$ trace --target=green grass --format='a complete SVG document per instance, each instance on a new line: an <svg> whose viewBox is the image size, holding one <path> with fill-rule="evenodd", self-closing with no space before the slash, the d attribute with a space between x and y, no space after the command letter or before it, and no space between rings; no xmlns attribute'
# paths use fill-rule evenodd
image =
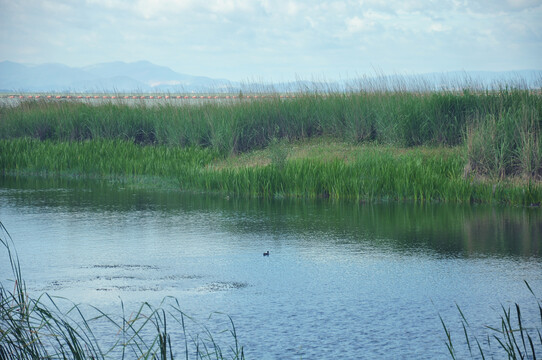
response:
<svg viewBox="0 0 542 360"><path fill-rule="evenodd" d="M221 155L212 149L169 147L171 146L142 146L126 140L101 140L74 142L41 141L29 138L8 141L2 141L0 147L0 167L5 170L23 170L37 174L44 174L51 173L57 175L86 176L103 177L147 175L168 178L181 176L185 172L205 166Z"/></svg>
<svg viewBox="0 0 542 360"><path fill-rule="evenodd" d="M219 152L208 148L182 148L163 145L141 146L130 141L102 140L75 142L59 142L24 139L0 140L0 171L9 175L29 175L100 178L124 181L134 186L167 187L174 189L217 192L242 196L324 198L364 201L398 201L471 203L482 202L526 205L537 204L542 201L542 184L536 181L511 178L489 180L471 175L465 176L464 171L468 158L464 147L424 147L404 148L390 145L342 143L331 139L317 139L292 143L276 143L266 149L226 157Z"/></svg>
<svg viewBox="0 0 542 360"><path fill-rule="evenodd" d="M508 109L496 114L488 114L484 116L478 116L467 126L466 139L469 159L468 170L479 174L502 178L512 175L520 175L524 178L540 179L542 175L542 142L540 128L540 117L537 111L532 107L524 106L517 109Z"/></svg>
<svg viewBox="0 0 542 360"><path fill-rule="evenodd" d="M123 306L121 315L107 314L89 305L87 310L83 305L72 304L68 310L61 310L61 305L70 301L51 297L46 293L34 299L26 289L13 241L0 221L0 242L7 252L13 275L13 291L0 282L0 359L32 359L172 359L176 358L195 359L244 359L243 347L239 344L237 334L232 319L228 317L230 328L227 330L231 336L231 341L226 350L222 350L220 344L206 327L199 324L183 313L177 300L173 298L166 299L156 308L145 302L133 313L128 316ZM98 329L103 332L105 327L110 329L110 335L98 339L95 333ZM89 315L88 309L92 309L92 315Z"/></svg>
<svg viewBox="0 0 542 360"><path fill-rule="evenodd" d="M542 187L539 183L517 179L507 179L500 181L490 181L473 177L464 177L464 170L467 159L463 148L429 148L425 147L401 148L395 146L369 145L354 146L338 142L320 143L311 142L289 147L290 153L284 163L275 164L276 150L270 149L230 160L226 160L205 168L198 187L208 190L217 190L240 195L247 194L266 197L278 196L319 197L365 201L378 201L382 200L428 202L438 201L459 203L488 202L530 205L542 201Z"/></svg>
<svg viewBox="0 0 542 360"><path fill-rule="evenodd" d="M460 307L456 305L461 318L461 324L463 331L459 338L462 343L464 348L457 348L457 342L441 316L440 318L446 337L446 346L452 359L456 359L460 358L458 354L461 349L465 354L467 348L470 358L479 358L483 359L487 358L514 359L535 359L542 354L542 303L536 296L528 283L524 282L532 294L537 305L540 315L540 329L538 325L530 327L525 327L525 320L535 320L523 318L520 307L516 302L513 313L510 307L506 308L502 305L502 314L500 318L500 324L496 326L484 326L489 332L484 339L480 339L476 335L472 334L473 330Z"/></svg>
<svg viewBox="0 0 542 360"><path fill-rule="evenodd" d="M542 94L525 89L504 87L499 90L426 91L418 92L402 90L400 86L395 89L373 87L371 91L344 92L322 91L300 93L294 98L285 99L276 94L267 94L266 99L206 103L178 106L165 103L154 106L109 102L94 104L76 101L31 100L14 107L0 107L0 170L12 174L50 174L68 176L138 178L174 179L182 189L220 191L233 194L270 197L275 196L326 197L337 199L490 202L528 205L541 203L542 155ZM331 139L342 147L354 146L355 150L347 156L330 158L324 153L330 150L327 144L319 150L312 146L316 139ZM247 166L235 164L263 150L269 160ZM298 156L293 149L300 143L321 152Z"/></svg>
<svg viewBox="0 0 542 360"><path fill-rule="evenodd" d="M246 100L222 103L206 103L190 106L177 106L165 104L156 106L132 105L111 102L92 105L84 102L35 100L25 101L20 106L0 108L0 138L31 137L61 141L96 139L126 139L142 144L161 144L210 147L225 153L235 153L264 148L274 139L303 139L322 135L335 137L344 141L359 142L372 141L403 146L430 145L442 145L453 146L463 142L467 126L479 118L507 113L516 117L523 108L532 114L536 123L540 124L542 112L542 95L527 90L506 88L499 91L471 91L466 89L461 92L444 91L419 93L404 91L364 91L348 93L328 92L313 92L301 93L294 99L281 99L278 93L259 100Z"/></svg>

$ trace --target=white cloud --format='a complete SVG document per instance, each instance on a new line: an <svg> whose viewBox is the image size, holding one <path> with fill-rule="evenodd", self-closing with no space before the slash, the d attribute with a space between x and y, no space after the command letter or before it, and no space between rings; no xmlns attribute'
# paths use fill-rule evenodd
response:
<svg viewBox="0 0 542 360"><path fill-rule="evenodd" d="M483 58L494 58L493 69L541 67L542 49L542 1L524 0L408 0L404 1L350 0L325 1L321 0L186 0L182 1L166 0L80 0L14 1L0 0L0 59L28 62L62 62L72 65L85 65L90 63L116 60L133 61L145 59L183 72L236 79L248 76L288 76L324 73L331 77L346 73L370 72L376 66L385 71L428 71L487 68L487 62Z"/></svg>
<svg viewBox="0 0 542 360"><path fill-rule="evenodd" d="M429 32L440 32L447 31L451 28L445 26L441 23L432 23L429 28Z"/></svg>
<svg viewBox="0 0 542 360"><path fill-rule="evenodd" d="M90 5L90 7L103 7L109 9L122 9L127 8L130 4L125 1L121 0L86 0L86 4Z"/></svg>
<svg viewBox="0 0 542 360"><path fill-rule="evenodd" d="M347 28L348 32L353 33L364 31L373 27L374 23L362 19L357 16L351 18L347 18L345 21Z"/></svg>
<svg viewBox="0 0 542 360"><path fill-rule="evenodd" d="M538 0L467 0L465 6L473 11L484 13L496 13L519 12L533 9L542 7L542 1Z"/></svg>
<svg viewBox="0 0 542 360"><path fill-rule="evenodd" d="M293 1L289 1L286 5L286 13L290 16L294 16L298 14L300 12L301 8L301 7L299 3Z"/></svg>

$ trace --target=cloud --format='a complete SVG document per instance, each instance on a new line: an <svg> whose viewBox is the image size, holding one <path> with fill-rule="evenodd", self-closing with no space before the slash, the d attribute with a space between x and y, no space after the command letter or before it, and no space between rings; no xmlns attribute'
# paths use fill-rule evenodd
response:
<svg viewBox="0 0 542 360"><path fill-rule="evenodd" d="M63 62L74 66L115 60L134 61L143 59L171 67L178 71L213 76L238 78L246 76L292 76L296 74L324 73L336 75L346 72L354 73L370 71L376 65L384 71L428 71L490 68L485 58L492 57L491 69L542 67L538 59L542 58L542 2L529 0L405 0L378 1L374 0L206 0L141 0L128 1L114 0L39 0L15 1L0 0L0 59L28 62Z"/></svg>
<svg viewBox="0 0 542 360"><path fill-rule="evenodd" d="M441 23L434 23L429 26L429 32L436 32L436 33L440 32L449 31L450 29L450 28L445 26Z"/></svg>
<svg viewBox="0 0 542 360"><path fill-rule="evenodd" d="M467 0L464 6L472 11L488 14L486 13L499 13L520 12L534 9L542 7L542 2L538 0Z"/></svg>
<svg viewBox="0 0 542 360"><path fill-rule="evenodd" d="M348 32L353 33L364 31L373 27L374 23L373 23L369 21L362 20L360 17L356 16L351 18L347 18L345 21L347 28Z"/></svg>

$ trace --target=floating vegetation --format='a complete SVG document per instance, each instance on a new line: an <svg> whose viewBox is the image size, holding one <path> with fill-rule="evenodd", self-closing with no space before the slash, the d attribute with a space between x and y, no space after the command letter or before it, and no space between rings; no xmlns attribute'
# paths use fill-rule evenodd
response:
<svg viewBox="0 0 542 360"><path fill-rule="evenodd" d="M142 265L132 264L128 265L124 264L118 264L112 265L107 264L103 265L95 265L91 266L91 268L112 269L151 269L155 270L159 268L158 267L149 265Z"/></svg>
<svg viewBox="0 0 542 360"><path fill-rule="evenodd" d="M230 290L246 288L249 284L242 282L214 282L205 285L197 289L198 291L205 292L227 291Z"/></svg>

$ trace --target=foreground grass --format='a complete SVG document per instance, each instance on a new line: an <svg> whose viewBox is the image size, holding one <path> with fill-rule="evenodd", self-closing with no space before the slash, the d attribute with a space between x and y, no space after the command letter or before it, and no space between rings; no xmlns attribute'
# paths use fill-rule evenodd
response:
<svg viewBox="0 0 542 360"><path fill-rule="evenodd" d="M538 205L542 200L542 183L528 178L489 178L465 173L468 157L464 147L417 147L409 148L387 145L363 144L359 145L323 138L294 142L274 141L266 149L228 156L209 148L185 148L162 145L142 146L126 140L97 140L78 142L57 142L25 138L0 141L0 171L12 175L29 175L102 178L123 181L133 185L154 187L159 186L185 190L219 192L229 195L268 197L289 197L345 199L360 201L433 201L471 203L475 202Z"/></svg>
<svg viewBox="0 0 542 360"><path fill-rule="evenodd" d="M474 334L473 326L468 321L460 307L456 304L457 309L461 318L460 322L463 332L458 336L460 341L457 341L456 334L452 334L449 328L441 317L440 318L446 337L446 346L452 359L459 359L467 356L467 350L469 358L479 358L483 359L487 358L518 359L537 359L537 353L539 357L542 352L542 336L541 329L531 321L536 319L526 319L521 312L520 306L516 302L514 311L501 305L502 313L499 326L483 326L489 332L484 338L480 338ZM540 325L542 325L542 303L536 296L529 284L525 281L527 287L533 296L535 302L540 315ZM457 342L463 343L458 346Z"/></svg>

